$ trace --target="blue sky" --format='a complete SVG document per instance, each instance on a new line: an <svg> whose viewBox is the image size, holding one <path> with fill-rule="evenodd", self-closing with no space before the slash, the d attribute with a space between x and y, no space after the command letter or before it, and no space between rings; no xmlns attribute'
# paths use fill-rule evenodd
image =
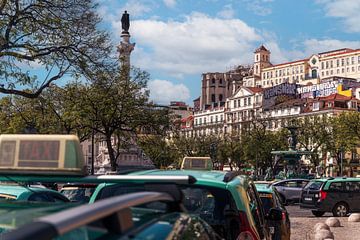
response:
<svg viewBox="0 0 360 240"><path fill-rule="evenodd" d="M114 43L118 44L120 40L121 26L120 21L123 11L127 10L130 15L130 27L131 41L137 43L131 57L132 65L147 71L152 75L149 85L151 99L158 103L167 104L171 101L184 101L192 105L192 100L201 95L201 74L207 72L222 72L240 64L251 64L253 60L253 50L263 43L271 52L271 63L278 63L306 58L315 53L346 47L351 48L360 48L360 0L127 0L96 0L99 4L98 12L103 18L102 26L111 32Z"/></svg>

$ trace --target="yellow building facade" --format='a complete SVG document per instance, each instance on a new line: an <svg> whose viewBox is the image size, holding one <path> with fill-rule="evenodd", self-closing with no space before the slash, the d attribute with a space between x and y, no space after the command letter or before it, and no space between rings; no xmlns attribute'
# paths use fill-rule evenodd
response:
<svg viewBox="0 0 360 240"><path fill-rule="evenodd" d="M270 52L263 46L255 51L254 73L258 67L258 75L260 78L256 81L255 85L259 87L268 88L283 83L294 83L302 85L315 84L320 83L321 80L333 76L345 77L350 78L360 79L360 49L355 49L357 50L347 48L314 54L308 58L295 61L272 65L270 62ZM262 61L262 64L255 59L264 59L269 61Z"/></svg>

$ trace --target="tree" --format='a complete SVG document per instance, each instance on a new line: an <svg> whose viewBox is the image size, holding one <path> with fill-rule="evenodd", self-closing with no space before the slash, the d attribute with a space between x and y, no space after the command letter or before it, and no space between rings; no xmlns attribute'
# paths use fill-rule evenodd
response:
<svg viewBox="0 0 360 240"><path fill-rule="evenodd" d="M109 68L99 69L88 75L91 84L85 85L76 85L77 89L69 99L73 99L75 108L84 113L81 119L82 125L102 135L107 147L111 165L113 171L117 170L117 160L120 153L120 149L126 148L131 145L134 145L136 140L136 134L144 130L154 133L165 131L168 125L166 112L164 115L163 109L159 109L148 101L148 91L145 91L147 81L149 77L148 73L133 68L132 74L128 76L126 71L119 71L118 67Z"/></svg>
<svg viewBox="0 0 360 240"><path fill-rule="evenodd" d="M355 153L359 145L360 141L360 112L344 112L339 115L331 120L332 137L327 146L327 151L331 153L333 157L337 159L338 165L340 162L340 158L347 152ZM355 155L351 154L351 158Z"/></svg>
<svg viewBox="0 0 360 240"><path fill-rule="evenodd" d="M139 137L137 142L146 155L150 158L156 167L161 169L168 166L173 163L177 164L180 158L179 154L171 143L167 141L165 137L160 135L145 135Z"/></svg>
<svg viewBox="0 0 360 240"><path fill-rule="evenodd" d="M222 138L218 147L219 151L218 152L218 159L222 165L229 164L231 171L234 167L241 168L244 164L244 151L240 136L237 134L228 134L230 135L225 135L223 139Z"/></svg>
<svg viewBox="0 0 360 240"><path fill-rule="evenodd" d="M243 132L241 136L241 140L243 145L244 151L244 157L248 163L254 166L256 171L262 169L264 170L270 167L274 171L275 164L273 156L270 151L277 150L282 150L286 148L286 142L285 137L286 133L284 131L274 132L270 131L266 129L266 120L255 120L250 123L250 127Z"/></svg>
<svg viewBox="0 0 360 240"><path fill-rule="evenodd" d="M326 155L326 149L329 145L332 138L332 130L330 127L331 120L325 115L323 116L318 116L306 117L299 119L293 120L293 123L298 127L297 134L298 143L301 150L310 151L314 154L309 155L310 160L315 167L319 165L320 160L319 158L319 154Z"/></svg>
<svg viewBox="0 0 360 240"><path fill-rule="evenodd" d="M53 82L62 78L66 74L71 73L75 75L87 73L89 70L106 64L111 48L108 35L102 31L96 29L100 19L96 13L96 5L90 0L75 1L71 0L35 0L31 1L25 0L2 0L0 4L0 77L1 81L0 92L7 94L15 94L30 98L35 98ZM40 66L43 73L39 75L33 68Z"/></svg>

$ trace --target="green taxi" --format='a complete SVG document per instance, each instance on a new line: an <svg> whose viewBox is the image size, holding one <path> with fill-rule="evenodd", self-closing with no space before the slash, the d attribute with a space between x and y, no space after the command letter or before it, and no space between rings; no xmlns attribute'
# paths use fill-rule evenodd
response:
<svg viewBox="0 0 360 240"><path fill-rule="evenodd" d="M163 211L141 208L135 206L142 203L148 203L156 200L170 202L173 200L168 196L153 192L139 192L134 194L129 194L118 197L100 201L94 204L87 204L79 206L75 204L50 205L46 204L17 202L18 203L0 202L0 238L4 240L8 239L15 240L35 239L39 240L58 239L146 239L152 240L165 239L195 239L199 238L208 239L220 239L217 234L213 231L209 225L197 216L193 216L183 212L175 211Z"/></svg>
<svg viewBox="0 0 360 240"><path fill-rule="evenodd" d="M235 172L211 171L179 170L175 171L151 170L132 173L129 175L146 176L150 177L153 176L171 177L178 176L193 176L197 181L193 184L177 184L184 194L183 204L190 213L198 215L203 219L222 237L226 239L250 239L254 240L263 239L270 239L270 233L265 221L265 217L261 205L261 201L258 195L254 184L246 176L242 176ZM141 191L152 190L162 191L167 188L165 182L156 184L139 184L128 182L130 183L106 183L100 184L94 192L89 202L94 203L99 200L124 194ZM281 219L281 214L276 209L272 209L268 216L269 219Z"/></svg>
<svg viewBox="0 0 360 240"><path fill-rule="evenodd" d="M269 210L273 208L279 209L282 213L282 219L277 221L271 220L267 220L269 228L270 228L273 240L290 240L290 230L291 232L289 215L285 207L281 201L281 198L279 194L276 189L268 184L268 185L260 183L259 184L255 183L256 187L261 199L264 212L267 214L271 211Z"/></svg>
<svg viewBox="0 0 360 240"><path fill-rule="evenodd" d="M32 187L12 185L0 185L0 199L15 200L20 201L24 201L47 202L51 202L62 203L69 202L70 200L62 194L56 191L50 189L38 187Z"/></svg>
<svg viewBox="0 0 360 240"><path fill-rule="evenodd" d="M319 217L323 216L326 212L331 212L336 217L344 217L353 212L360 212L360 179L358 178L336 177L338 178L328 177L330 178L314 179L312 180L302 189L300 205L301 208L310 209L315 216Z"/></svg>

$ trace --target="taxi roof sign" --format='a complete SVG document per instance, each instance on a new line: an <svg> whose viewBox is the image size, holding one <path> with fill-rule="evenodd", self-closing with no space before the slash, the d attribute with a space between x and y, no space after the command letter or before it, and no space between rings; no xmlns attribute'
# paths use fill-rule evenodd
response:
<svg viewBox="0 0 360 240"><path fill-rule="evenodd" d="M84 159L80 145L79 138L75 135L53 135L31 134L2 134L0 137L0 172L10 174L22 173L31 174L36 174L81 175L85 175Z"/></svg>

